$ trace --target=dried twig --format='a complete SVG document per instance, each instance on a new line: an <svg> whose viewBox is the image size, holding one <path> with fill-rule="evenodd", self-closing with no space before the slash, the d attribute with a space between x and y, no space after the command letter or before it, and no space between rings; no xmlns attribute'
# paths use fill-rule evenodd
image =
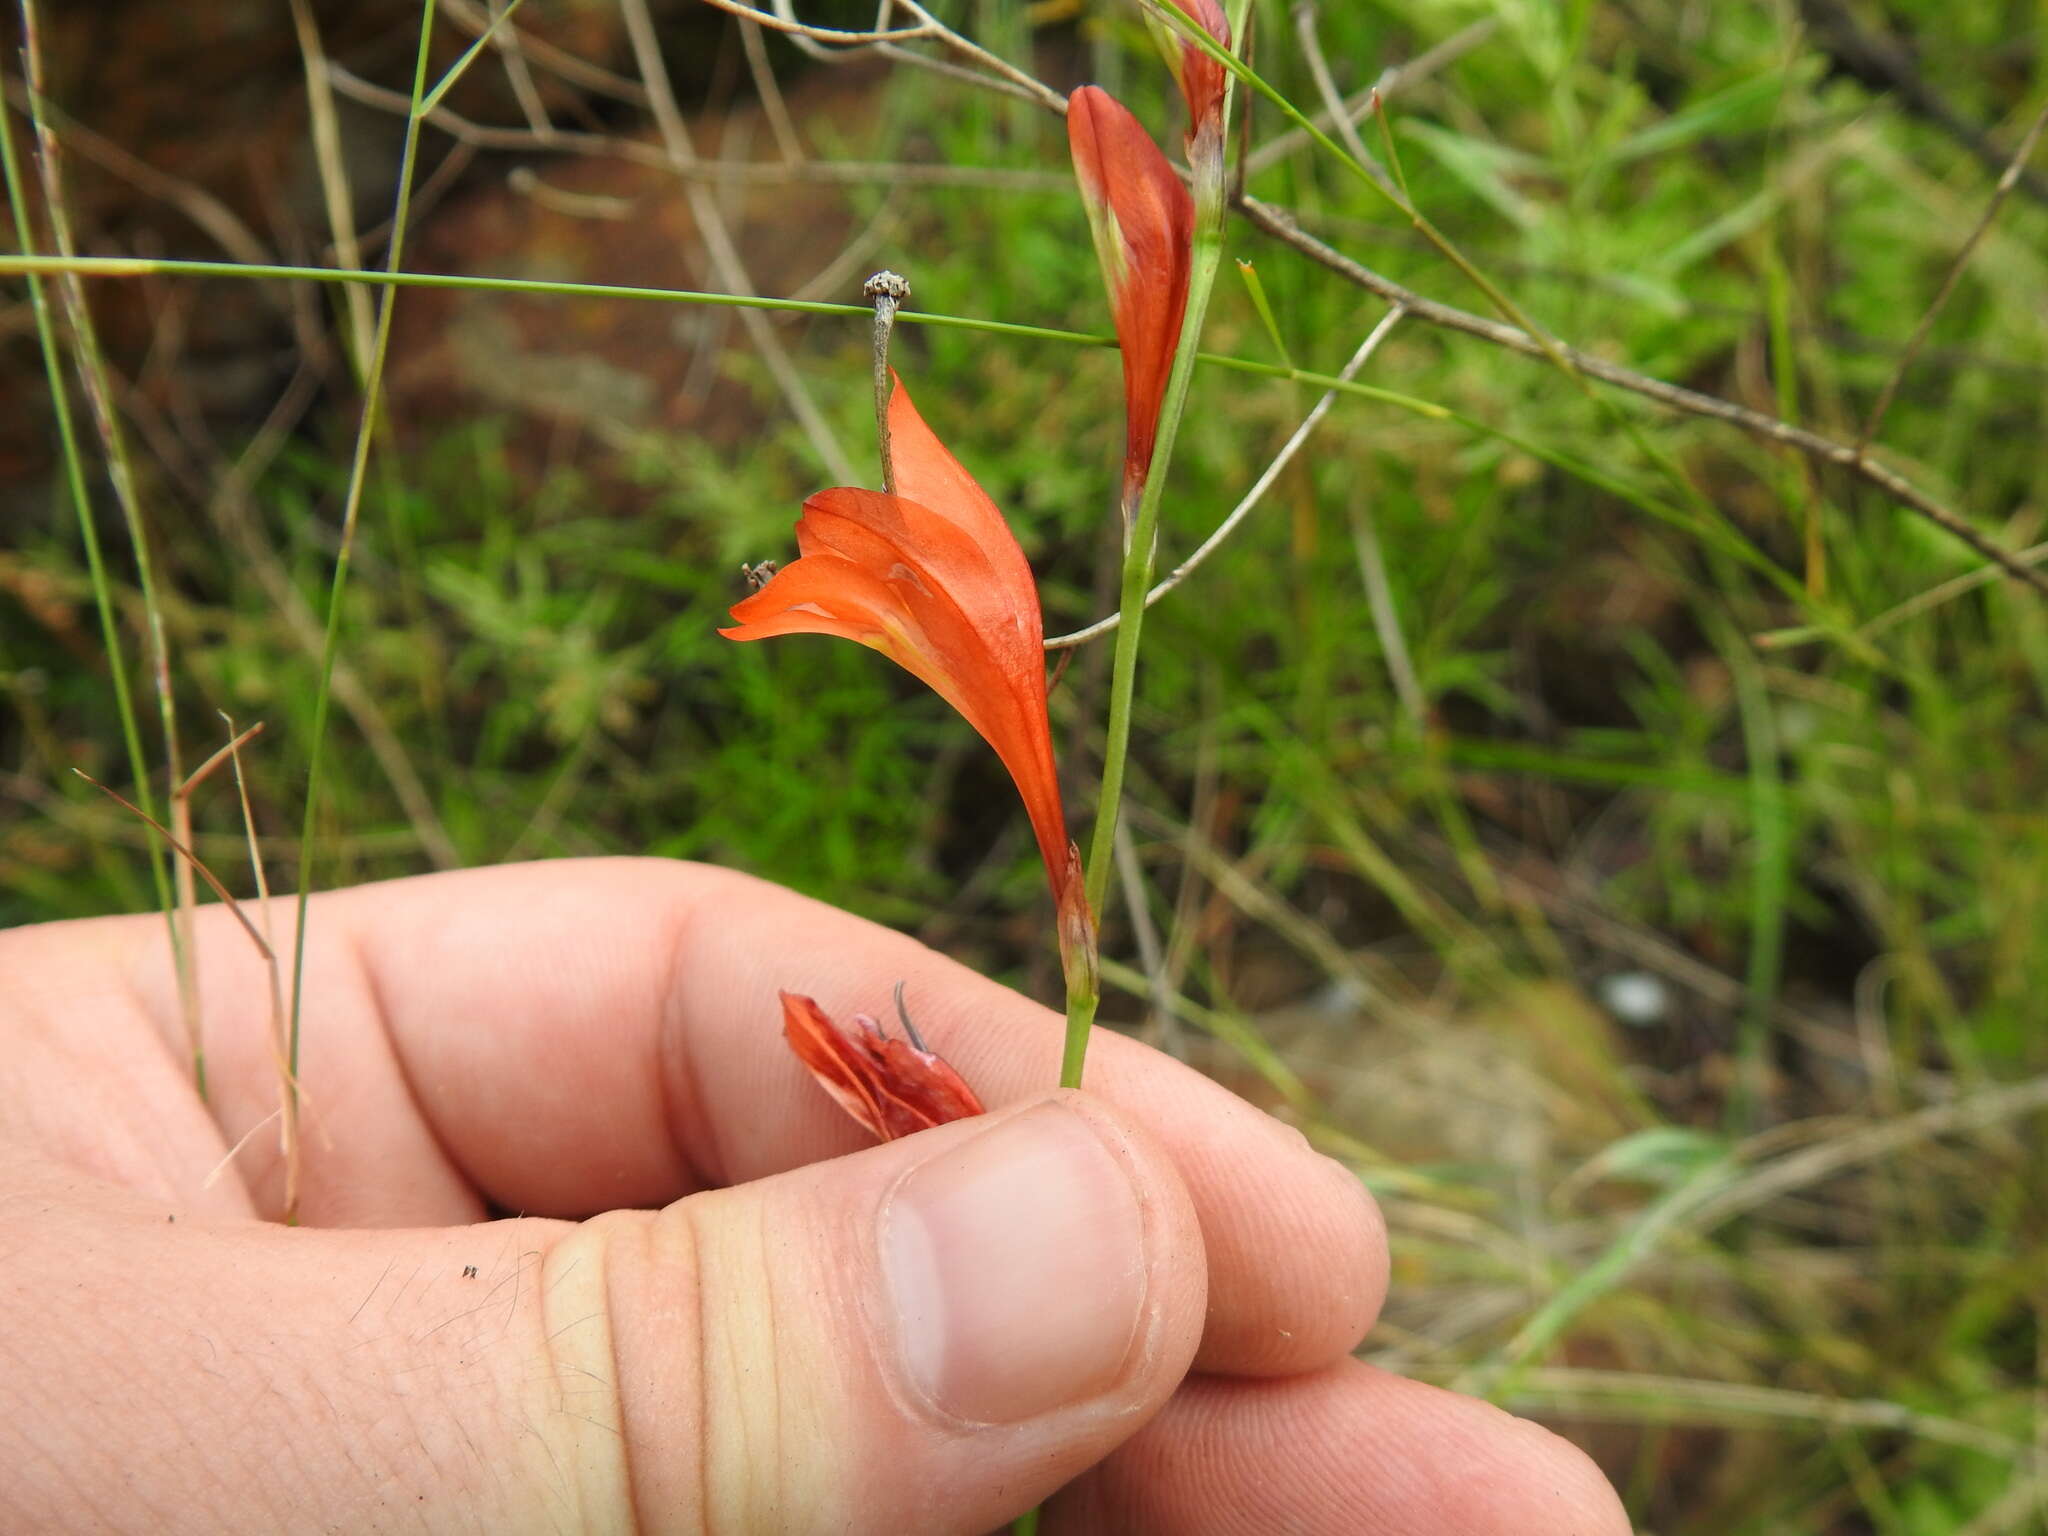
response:
<svg viewBox="0 0 2048 1536"><path fill-rule="evenodd" d="M290 0L306 80L315 162L319 177L336 264L355 269L364 266L333 98L333 81L310 0ZM358 377L367 366L374 329L372 294L361 285L349 285L342 290L349 317L347 334L351 363Z"/></svg>
<svg viewBox="0 0 2048 1536"><path fill-rule="evenodd" d="M803 378L765 314L753 309L742 309L739 320L829 475L841 483L853 483L852 466L832 429L818 409ZM671 166L679 171L698 160L675 96L645 0L619 0L629 38ZM684 181L685 197L719 283L733 294L757 293L715 197L700 182Z"/></svg>
<svg viewBox="0 0 2048 1536"><path fill-rule="evenodd" d="M858 272L871 265L874 252L896 234L903 217L900 196L893 189L884 198L874 214L817 273L793 290L790 297L802 301L827 300L844 294Z"/></svg>
<svg viewBox="0 0 2048 1536"><path fill-rule="evenodd" d="M798 164L808 158L769 59L761 26L757 21L741 18L738 23L741 40L760 103L783 160L787 163Z"/></svg>
<svg viewBox="0 0 2048 1536"><path fill-rule="evenodd" d="M2048 595L2048 581L1921 488L1854 448L1738 404L1663 381L1558 341L1552 343L1578 373L1637 394L1671 408L1718 421L1798 451L1863 480L1930 521L2025 584ZM1356 285L1408 310L1420 322L1475 337L1529 357L1547 357L1543 344L1523 329L1425 298L1379 274L1301 230L1286 212L1245 194L1235 204L1255 228L1307 256Z"/></svg>
<svg viewBox="0 0 2048 1536"><path fill-rule="evenodd" d="M854 52L867 52L962 79L1064 112L1065 98L1029 74L986 50L938 20L914 0L882 0L876 28L862 32L818 27L795 20L790 0L773 0L772 14L736 0L706 0L719 9L782 33L813 57L830 62ZM901 45L919 41L937 42L966 62L964 66L926 57ZM890 26L890 17L898 8L914 20L906 27Z"/></svg>
<svg viewBox="0 0 2048 1536"><path fill-rule="evenodd" d="M81 279L68 272L58 286L74 341L77 368L106 456L109 475L133 549L143 601L151 671L157 698L168 788L175 788L183 776L174 690L160 593L137 481L111 388L110 375ZM77 255L63 181L63 156L58 137L47 119L36 0L20 0L23 58L30 119L33 123L45 209L58 252L67 257ZM190 931L197 896L189 869L180 863L175 867L176 909L167 913L182 1015L191 1048L195 1079L205 1095L205 1067L201 1048L199 985ZM168 809L175 827L190 840L185 808L173 798Z"/></svg>
<svg viewBox="0 0 2048 1536"><path fill-rule="evenodd" d="M524 33L508 22L499 35L511 38L526 60L571 85L643 108L649 105L649 97L641 83L593 64L538 37ZM498 19L473 0L439 0L439 9L474 36L483 34Z"/></svg>
<svg viewBox="0 0 2048 1536"><path fill-rule="evenodd" d="M1072 184L1069 174L997 167L909 162L867 162L806 159L797 163L699 158L679 167L663 146L628 137L577 130L557 130L545 139L526 128L479 124L442 105L426 115L425 122L458 142L479 150L536 152L609 157L668 171L680 179L717 185L780 186L799 184L907 186L911 185L985 186L1008 190L1063 191ZM327 72L337 93L374 108L403 116L410 106L405 94L362 79L338 64L329 63Z"/></svg>
<svg viewBox="0 0 2048 1536"><path fill-rule="evenodd" d="M516 100L531 129L542 138L550 137L554 130L528 64L520 37L509 21L509 14L501 0L490 0L490 15L479 35L488 36L499 55Z"/></svg>
<svg viewBox="0 0 2048 1536"><path fill-rule="evenodd" d="M75 766L72 771L79 777L103 792L131 813L149 824L213 891L256 945L266 960L274 960L275 953L245 914L233 895L184 841L174 836L164 824L105 784Z"/></svg>

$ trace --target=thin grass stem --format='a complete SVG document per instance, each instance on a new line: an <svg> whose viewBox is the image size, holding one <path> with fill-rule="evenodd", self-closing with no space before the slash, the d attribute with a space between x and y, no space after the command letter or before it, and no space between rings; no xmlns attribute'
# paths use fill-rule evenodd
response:
<svg viewBox="0 0 2048 1536"><path fill-rule="evenodd" d="M381 401L384 368L389 346L396 292L388 287L381 297L349 479L334 572L332 577L308 755L308 772L299 854L297 912L286 1058L294 1112L299 1093L298 1068L302 1023L308 905L313 883L314 849L322 774L324 739L332 691L347 578ZM418 149L436 0L424 0L412 90L413 109L408 118L398 177L391 236L387 250L387 274L397 272L402 256Z"/></svg>

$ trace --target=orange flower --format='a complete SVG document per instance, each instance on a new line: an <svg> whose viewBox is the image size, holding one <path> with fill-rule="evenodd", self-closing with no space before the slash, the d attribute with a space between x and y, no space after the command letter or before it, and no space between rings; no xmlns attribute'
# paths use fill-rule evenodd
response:
<svg viewBox="0 0 2048 1536"><path fill-rule="evenodd" d="M1226 69L1183 35L1175 25L1146 4L1144 18L1184 95L1189 115L1187 138L1191 159L1196 155L1196 145L1206 132L1213 133L1218 154L1221 149L1222 116L1227 83ZM1175 4L1225 49L1231 46L1231 35L1227 19L1217 0L1175 0Z"/></svg>
<svg viewBox="0 0 2048 1536"><path fill-rule="evenodd" d="M1030 567L999 509L929 429L897 379L888 408L896 494L838 487L808 498L795 531L801 556L731 610L734 625L719 632L740 642L800 632L840 636L877 649L928 684L952 705L996 751L1020 791L1061 912L1063 937L1084 904L1077 856L1068 840L1051 740L1040 606Z"/></svg>
<svg viewBox="0 0 2048 1536"><path fill-rule="evenodd" d="M986 1111L969 1086L943 1059L926 1049L903 1013L907 1039L890 1039L868 1015L854 1015L851 1032L835 1024L812 998L782 991L786 1040L803 1065L851 1117L883 1141Z"/></svg>
<svg viewBox="0 0 2048 1536"><path fill-rule="evenodd" d="M1071 94L1067 119L1071 151L1098 257L1111 298L1114 323L1123 356L1127 426L1123 495L1126 520L1134 515L1151 460L1160 412L1188 299L1195 211L1193 200L1154 141L1128 110L1097 86L1083 86Z"/></svg>

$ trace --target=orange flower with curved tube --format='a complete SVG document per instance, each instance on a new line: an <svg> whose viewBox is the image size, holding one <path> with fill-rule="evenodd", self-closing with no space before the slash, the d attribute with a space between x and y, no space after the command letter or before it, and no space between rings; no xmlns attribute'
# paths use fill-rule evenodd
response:
<svg viewBox="0 0 2048 1536"><path fill-rule="evenodd" d="M1122 502L1127 522L1134 516L1151 461L1161 408L1181 330L1189 291L1195 211L1194 200L1150 135L1128 110L1099 87L1083 86L1070 95L1067 121L1072 155L1098 258L1110 296L1115 328L1123 356L1127 427Z"/></svg>
<svg viewBox="0 0 2048 1536"><path fill-rule="evenodd" d="M796 528L800 556L730 611L734 624L719 633L740 642L801 632L843 637L881 651L944 697L995 750L1020 791L1058 904L1063 949L1087 918L1077 854L1068 840L1048 722L1042 619L1032 572L1001 511L924 423L899 379L894 381L888 412L896 494L838 487L809 497Z"/></svg>

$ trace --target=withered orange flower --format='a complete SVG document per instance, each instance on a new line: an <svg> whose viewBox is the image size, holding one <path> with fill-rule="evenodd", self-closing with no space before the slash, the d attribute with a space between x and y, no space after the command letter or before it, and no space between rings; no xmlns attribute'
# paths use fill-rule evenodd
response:
<svg viewBox="0 0 2048 1536"><path fill-rule="evenodd" d="M1189 40L1168 20L1147 4L1144 18L1182 91L1189 113L1187 140L1191 158L1197 154L1197 143L1212 135L1219 155L1221 150L1222 117L1227 83L1225 67ZM1175 0L1175 4L1225 49L1231 46L1230 26L1218 0Z"/></svg>
<svg viewBox="0 0 2048 1536"><path fill-rule="evenodd" d="M1127 428L1122 501L1127 519L1134 515L1151 460L1161 408L1187 305L1195 212L1192 197L1150 135L1128 110L1098 86L1083 86L1070 95L1067 122L1073 161L1107 289L1123 360Z"/></svg>
<svg viewBox="0 0 2048 1536"><path fill-rule="evenodd" d="M957 1119L985 1113L983 1105L958 1073L940 1057L924 1048L904 1014L906 1039L889 1038L874 1019L861 1013L853 1017L851 1030L838 1026L811 997L785 992L779 993L785 1016L785 1038L801 1062L849 1115L884 1142Z"/></svg>
<svg viewBox="0 0 2048 1536"><path fill-rule="evenodd" d="M928 684L952 705L998 753L1021 795L1063 917L1085 908L1077 862L1067 836L1048 719L1042 618L1033 574L1002 513L923 421L899 379L895 381L888 409L896 494L838 487L808 498L795 531L801 557L780 569L761 589L732 608L733 625L719 633L740 642L802 632L844 637L880 651Z"/></svg>

